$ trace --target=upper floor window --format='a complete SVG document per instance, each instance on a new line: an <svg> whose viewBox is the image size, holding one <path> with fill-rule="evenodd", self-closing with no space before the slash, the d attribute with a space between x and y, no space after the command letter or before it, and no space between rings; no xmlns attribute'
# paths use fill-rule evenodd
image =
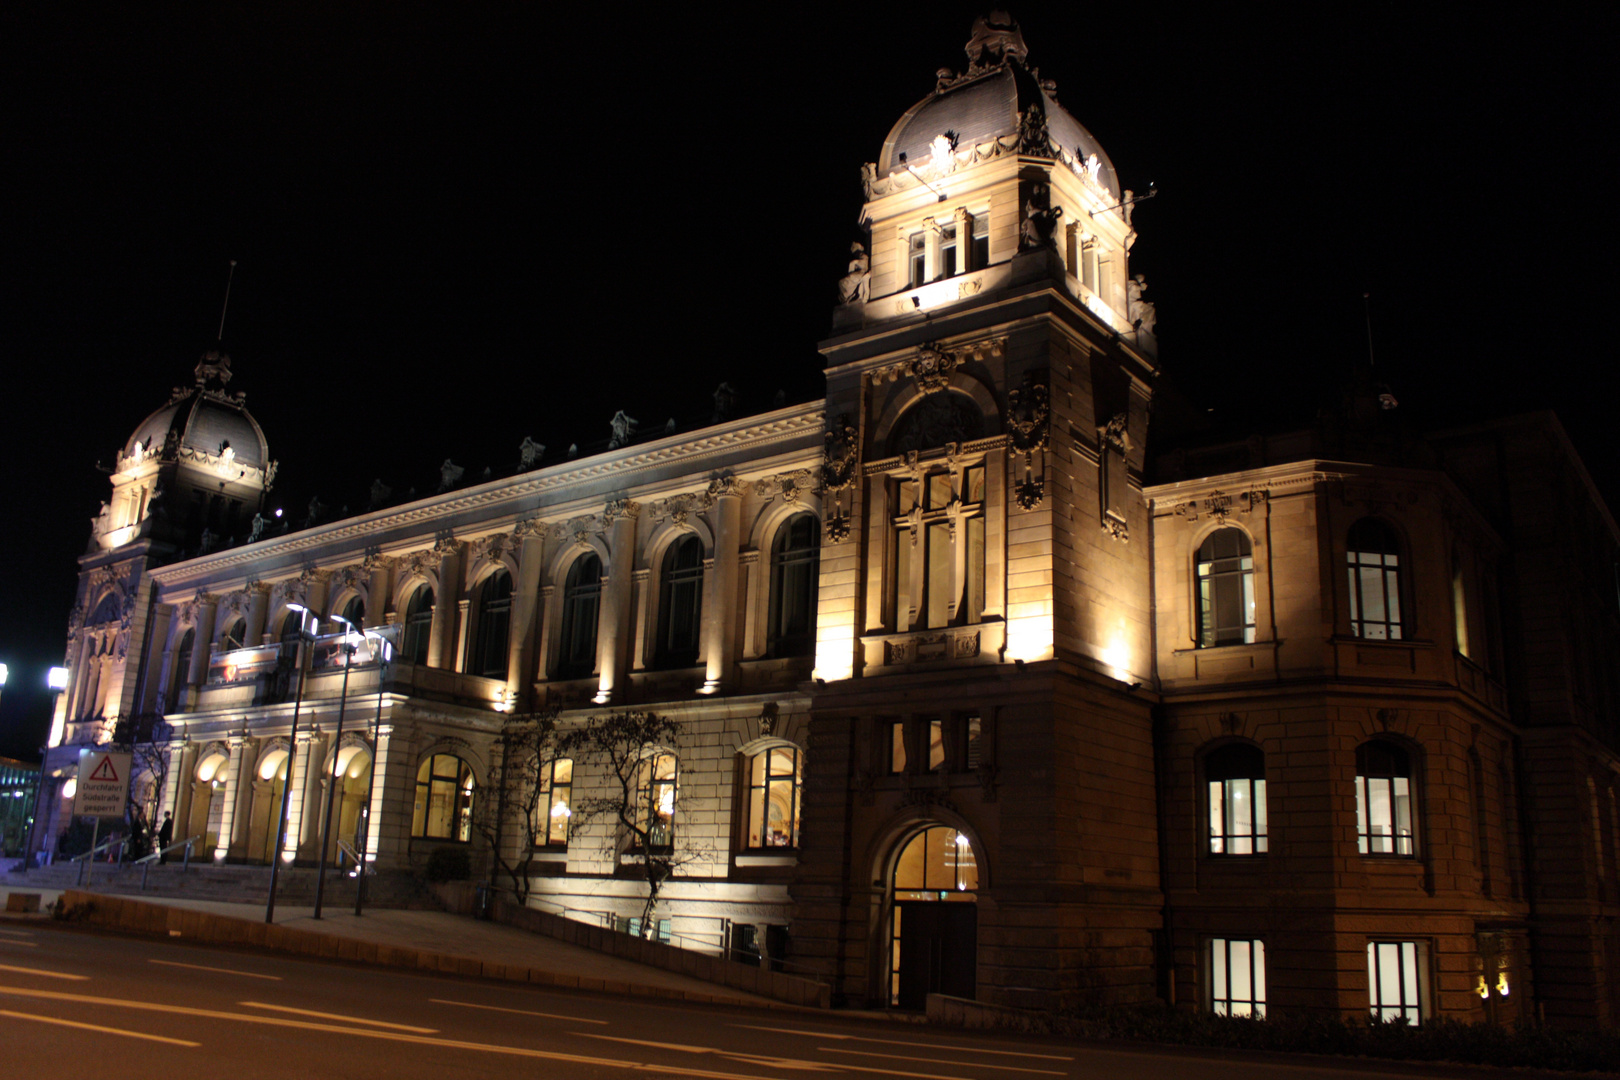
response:
<svg viewBox="0 0 1620 1080"><path fill-rule="evenodd" d="M1358 849L1363 854L1409 856L1416 854L1409 754L1400 747L1387 742L1375 741L1364 744L1357 749L1356 797L1358 829Z"/></svg>
<svg viewBox="0 0 1620 1080"><path fill-rule="evenodd" d="M986 266L989 261L989 222L987 214L971 215L960 211L945 220L926 219L922 228L907 237L907 287L915 288L932 281L951 277Z"/></svg>
<svg viewBox="0 0 1620 1080"><path fill-rule="evenodd" d="M1252 550L1249 538L1241 529L1229 527L1216 530L1205 539L1197 553L1197 573L1199 616L1198 642L1201 648L1255 642L1256 612Z"/></svg>
<svg viewBox="0 0 1620 1080"><path fill-rule="evenodd" d="M1351 628L1352 635L1373 640L1397 640L1403 638L1399 561L1399 541L1392 528L1377 519L1364 518L1351 527L1347 538Z"/></svg>
<svg viewBox="0 0 1620 1080"><path fill-rule="evenodd" d="M564 678L582 677L590 674L596 666L597 631L602 582L602 565L599 555L589 552L576 559L570 568L564 583L561 638L558 662L558 676Z"/></svg>
<svg viewBox="0 0 1620 1080"><path fill-rule="evenodd" d="M894 601L896 631L931 628L977 622L985 604L985 468L982 462L959 468L932 471L921 478L893 479Z"/></svg>
<svg viewBox="0 0 1620 1080"><path fill-rule="evenodd" d="M926 283L929 279L927 273L926 232L919 231L910 235L908 239L908 249L909 287L914 288Z"/></svg>
<svg viewBox="0 0 1620 1080"><path fill-rule="evenodd" d="M232 619L222 633L218 651L223 652L243 648L246 629L246 621L241 618Z"/></svg>
<svg viewBox="0 0 1620 1080"><path fill-rule="evenodd" d="M670 545L663 558L656 661L659 667L685 667L696 663L700 645L702 587L704 574L702 541L696 536L688 535Z"/></svg>
<svg viewBox="0 0 1620 1080"><path fill-rule="evenodd" d="M479 589L477 600L477 631L470 650L472 662L469 667L473 674L494 678L501 678L507 675L511 602L513 585L510 573L503 568L488 576Z"/></svg>
<svg viewBox="0 0 1620 1080"><path fill-rule="evenodd" d="M457 756L450 754L435 754L424 760L418 770L413 817L412 836L416 838L441 839L465 842L470 840L474 790L474 780L470 766Z"/></svg>
<svg viewBox="0 0 1620 1080"><path fill-rule="evenodd" d="M171 707L178 707L180 703L180 693L190 682L190 671L196 636L194 629L187 628L176 651L174 665L170 675L170 693Z"/></svg>
<svg viewBox="0 0 1620 1080"><path fill-rule="evenodd" d="M424 583L414 590L406 606L401 654L410 663L423 665L427 664L435 597L434 590Z"/></svg>
<svg viewBox="0 0 1620 1080"><path fill-rule="evenodd" d="M363 598L357 594L349 599L339 614L342 619L357 628L362 627L364 623L366 606Z"/></svg>
<svg viewBox="0 0 1620 1080"><path fill-rule="evenodd" d="M778 656L805 655L813 651L820 542L819 522L814 515L806 513L794 516L778 530L772 546L769 641L771 653Z"/></svg>
<svg viewBox="0 0 1620 1080"><path fill-rule="evenodd" d="M106 624L120 621L122 614L122 606L119 596L114 592L108 592L98 603L91 616L83 623L86 627Z"/></svg>
<svg viewBox="0 0 1620 1080"><path fill-rule="evenodd" d="M747 845L748 849L781 848L796 848L798 844L802 763L799 750L794 747L770 747L749 759L749 775Z"/></svg>
<svg viewBox="0 0 1620 1080"><path fill-rule="evenodd" d="M1265 765L1263 752L1256 747L1245 744L1231 744L1208 754L1204 763L1208 794L1209 850L1212 855L1239 855L1265 854L1268 849Z"/></svg>
<svg viewBox="0 0 1620 1080"><path fill-rule="evenodd" d="M645 834L647 847L652 854L666 854L673 850L673 824L677 786L677 759L673 754L659 753L643 760L637 770L636 783L637 799L635 821L637 829Z"/></svg>
<svg viewBox="0 0 1620 1080"><path fill-rule="evenodd" d="M532 837L536 846L567 847L572 808L572 783L573 761L566 757L542 763L539 770L537 795L532 826Z"/></svg>

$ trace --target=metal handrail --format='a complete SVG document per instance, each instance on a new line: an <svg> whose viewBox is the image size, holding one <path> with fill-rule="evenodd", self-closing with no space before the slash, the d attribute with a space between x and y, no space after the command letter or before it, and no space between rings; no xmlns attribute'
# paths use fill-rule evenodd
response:
<svg viewBox="0 0 1620 1080"><path fill-rule="evenodd" d="M340 855L346 855L358 868L363 866L365 875L375 876L377 872L375 867L364 862L355 846L349 841L340 839L336 843ZM357 876L356 871L351 871L349 876Z"/></svg>
<svg viewBox="0 0 1620 1080"><path fill-rule="evenodd" d="M150 866L172 851L183 848L182 873L189 871L189 865L194 843L202 838L201 833L172 844L165 848L136 860L136 864L142 865L142 877L141 888L143 892L146 888Z"/></svg>
<svg viewBox="0 0 1620 1080"><path fill-rule="evenodd" d="M71 863L76 862L83 862L91 858L96 854L109 849L116 845L123 845L126 839L122 836L116 836L84 853L70 857L67 861Z"/></svg>

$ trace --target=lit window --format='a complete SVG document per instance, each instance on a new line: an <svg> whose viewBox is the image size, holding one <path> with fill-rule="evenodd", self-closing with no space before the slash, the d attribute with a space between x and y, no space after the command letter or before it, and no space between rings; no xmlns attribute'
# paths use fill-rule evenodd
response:
<svg viewBox="0 0 1620 1080"><path fill-rule="evenodd" d="M1250 940L1215 938L1210 941L1209 963L1210 1010L1218 1015L1247 1016L1264 1019L1266 1015L1265 945L1261 939Z"/></svg>
<svg viewBox="0 0 1620 1080"><path fill-rule="evenodd" d="M466 842L471 839L471 828L474 782L470 766L458 757L448 754L438 754L424 760L418 771L413 818L412 837Z"/></svg>
<svg viewBox="0 0 1620 1080"><path fill-rule="evenodd" d="M601 559L594 553L586 553L575 560L564 580L561 639L557 673L559 678L573 678L587 676L595 669L599 610L601 594Z"/></svg>
<svg viewBox="0 0 1620 1080"><path fill-rule="evenodd" d="M917 902L975 902L979 879L976 858L968 837L949 827L936 826L914 836L902 847L892 877L894 902L890 922L890 1004L899 1006L906 995L902 951L903 926L907 907ZM907 965L928 962L920 957L907 958ZM918 1000L907 1005L922 1006L923 993L917 993Z"/></svg>
<svg viewBox="0 0 1620 1080"><path fill-rule="evenodd" d="M926 629L977 622L983 609L985 590L985 473L982 463L960 469L931 473L921 480L901 479L893 481L893 525L895 541L895 609L897 630Z"/></svg>
<svg viewBox="0 0 1620 1080"><path fill-rule="evenodd" d="M892 721L889 726L889 771L894 774L899 774L905 772L907 761L907 753L904 721Z"/></svg>
<svg viewBox="0 0 1620 1080"><path fill-rule="evenodd" d="M532 828L533 841L536 846L567 847L572 803L571 795L573 763L571 759L563 758L543 763L540 768Z"/></svg>
<svg viewBox="0 0 1620 1080"><path fill-rule="evenodd" d="M655 665L666 668L691 666L697 662L700 642L702 588L703 584L703 544L698 537L689 535L669 545L663 560L661 579L661 597Z"/></svg>
<svg viewBox="0 0 1620 1080"><path fill-rule="evenodd" d="M1351 633L1355 636L1373 640L1397 640L1403 637L1400 593L1398 540L1390 526L1369 517L1358 522L1350 529L1347 540Z"/></svg>
<svg viewBox="0 0 1620 1080"><path fill-rule="evenodd" d="M509 572L502 568L485 579L479 590L477 600L477 632L470 649L471 662L469 666L471 673L491 678L505 678L508 673L508 649L513 582Z"/></svg>
<svg viewBox="0 0 1620 1080"><path fill-rule="evenodd" d="M1399 747L1383 742L1371 742L1358 747L1356 786L1358 833L1358 847L1361 854L1411 856L1415 854L1410 767L1407 753Z"/></svg>
<svg viewBox="0 0 1620 1080"><path fill-rule="evenodd" d="M937 719L929 721L928 767L930 771L942 769L946 763L946 751L943 721Z"/></svg>
<svg viewBox="0 0 1620 1080"><path fill-rule="evenodd" d="M403 641L401 652L404 658L414 664L425 665L427 662L435 597L433 589L426 585L420 585L412 594L407 604L404 625Z"/></svg>
<svg viewBox="0 0 1620 1080"><path fill-rule="evenodd" d="M674 755L663 753L643 760L638 768L636 781L637 799L635 827L645 836L647 848L654 854L667 854L672 850L677 774L677 761ZM632 844L633 850L641 850L635 837Z"/></svg>
<svg viewBox="0 0 1620 1080"><path fill-rule="evenodd" d="M1251 545L1247 535L1238 528L1224 528L1216 531L1204 540L1197 553L1197 572L1199 615L1198 641L1201 648L1255 642L1256 608L1254 592L1254 570Z"/></svg>
<svg viewBox="0 0 1620 1080"><path fill-rule="evenodd" d="M1211 854L1238 855L1264 854L1268 850L1267 827L1266 782L1264 775L1264 754L1257 747L1234 743L1213 752L1204 760L1208 795L1209 849Z"/></svg>
<svg viewBox="0 0 1620 1080"><path fill-rule="evenodd" d="M914 288L926 283L927 279L926 250L926 236L922 231L910 235L908 245L910 274L909 279L909 287Z"/></svg>
<svg viewBox="0 0 1620 1080"><path fill-rule="evenodd" d="M1386 1022L1403 1022L1415 1026L1422 1022L1428 980L1426 967L1427 951L1422 943L1407 941L1368 942L1367 948L1369 1007L1373 1017Z"/></svg>
<svg viewBox="0 0 1620 1080"><path fill-rule="evenodd" d="M751 757L749 769L748 817L747 847L751 849L796 848L798 844L802 766L799 750L792 747L773 747Z"/></svg>
<svg viewBox="0 0 1620 1080"><path fill-rule="evenodd" d="M807 655L813 651L814 640L820 540L819 521L809 513L795 516L778 530L772 545L769 644L773 656Z"/></svg>

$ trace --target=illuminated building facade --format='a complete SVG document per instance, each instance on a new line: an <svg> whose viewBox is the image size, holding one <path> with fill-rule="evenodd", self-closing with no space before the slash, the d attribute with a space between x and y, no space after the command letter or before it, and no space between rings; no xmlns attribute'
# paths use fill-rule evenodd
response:
<svg viewBox="0 0 1620 1080"><path fill-rule="evenodd" d="M853 250L826 342L826 399L658 439L619 439L605 452L467 486L338 521L209 550L251 520L275 471L257 424L224 388L229 362L217 357L125 443L84 570L40 811L58 834L76 746L109 738L116 717L164 718L164 776L144 796L221 860L264 863L275 857L273 810L291 788L287 859L316 859L325 775L341 790L338 837L366 836L381 868L420 867L435 848L479 845L468 818L487 786L503 719L555 705L569 724L608 709L647 709L679 720L684 740L649 759L648 813L674 805L671 844L686 855L659 908L670 935L702 948L752 947L830 984L847 1003L918 1007L930 991L1037 1009L1155 999L1232 1013L1311 1010L1510 1021L1534 1006L1559 1023L1613 1022L1620 1007L1620 777L1612 664L1620 633L1612 576L1620 535L1554 420L1541 416L1415 439L1401 437L1375 392L1351 394L1339 420L1309 433L1147 456L1150 405L1159 373L1152 306L1129 267L1133 201L1106 154L1029 65L1019 28L994 18L975 24L965 73L949 74L896 124L864 177L870 242ZM634 854L608 827L551 828L527 856L535 905L624 923L641 909ZM298 696L298 608L392 631L400 657L383 671L364 653L349 673L346 733L335 734L344 670L326 636ZM543 770L548 822L604 780L570 759Z"/></svg>

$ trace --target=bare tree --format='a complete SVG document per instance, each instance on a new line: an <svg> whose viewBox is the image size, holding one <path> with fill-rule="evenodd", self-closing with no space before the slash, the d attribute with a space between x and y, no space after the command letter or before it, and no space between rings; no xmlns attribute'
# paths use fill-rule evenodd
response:
<svg viewBox="0 0 1620 1080"><path fill-rule="evenodd" d="M148 712L127 716L119 716L114 723L111 742L117 749L131 753L129 816L132 830L146 840L155 837L158 795L165 790L169 761L170 726L159 712ZM137 857L147 852L133 852Z"/></svg>
<svg viewBox="0 0 1620 1080"><path fill-rule="evenodd" d="M674 825L678 788L676 772L681 729L675 721L649 713L630 712L591 717L583 725L558 737L559 752L590 765L603 778L601 793L574 799L573 823L607 822L617 830L615 840L625 842L625 852L639 857L647 891L640 921L641 936L654 937L653 917L661 890L679 866L695 857L693 846L674 844Z"/></svg>
<svg viewBox="0 0 1620 1080"><path fill-rule="evenodd" d="M532 850L544 842L544 824L537 819L538 802L542 794L541 769L556 754L555 737L558 715L557 710L513 717L506 722L498 739L499 755L489 770L486 796L476 801L471 825L485 839L493 853L492 876L501 872L510 878L518 904L526 904L529 891L528 866Z"/></svg>

